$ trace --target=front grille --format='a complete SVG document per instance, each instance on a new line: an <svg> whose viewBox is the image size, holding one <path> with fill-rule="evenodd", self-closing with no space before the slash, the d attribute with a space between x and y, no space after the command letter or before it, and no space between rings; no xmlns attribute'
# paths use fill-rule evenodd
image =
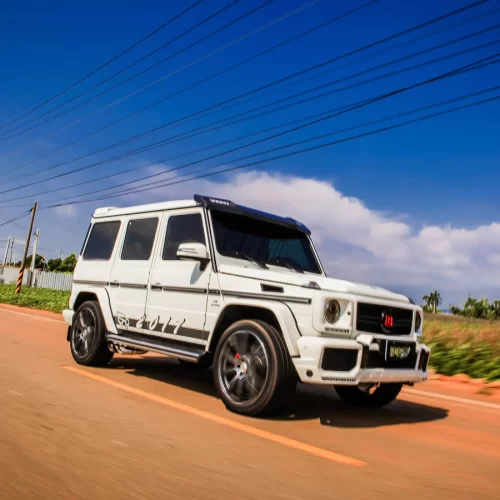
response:
<svg viewBox="0 0 500 500"><path fill-rule="evenodd" d="M324 370L344 372L350 371L356 366L358 355L358 349L340 349L326 348L324 352L321 368Z"/></svg>
<svg viewBox="0 0 500 500"><path fill-rule="evenodd" d="M379 351L370 351L368 347L365 347L362 359L362 368L372 369L376 368L399 369L415 369L417 361L417 354L415 344L395 343L390 343L393 345L410 346L410 352L407 358L402 359L386 357L386 341L381 341L379 344Z"/></svg>
<svg viewBox="0 0 500 500"><path fill-rule="evenodd" d="M411 335L413 319L413 311L409 309L395 308L375 304L363 303L358 303L357 308L356 329L360 331L379 334L400 335ZM382 315L387 312L391 313L394 319L393 327L385 331L382 326Z"/></svg>

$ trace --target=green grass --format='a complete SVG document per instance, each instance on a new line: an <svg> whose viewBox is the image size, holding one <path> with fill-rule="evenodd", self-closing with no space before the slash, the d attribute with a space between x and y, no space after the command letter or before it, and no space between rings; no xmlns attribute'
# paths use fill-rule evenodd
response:
<svg viewBox="0 0 500 500"><path fill-rule="evenodd" d="M70 291L61 291L48 289L30 288L23 286L19 295L14 295L15 285L0 285L0 303L9 304L18 306L44 310L60 313L67 307Z"/></svg>
<svg viewBox="0 0 500 500"><path fill-rule="evenodd" d="M424 340L432 349L430 364L439 373L446 375L453 375L464 373L474 378L484 378L491 381L500 379L500 321L492 321L444 315L430 315L425 315L424 326Z"/></svg>

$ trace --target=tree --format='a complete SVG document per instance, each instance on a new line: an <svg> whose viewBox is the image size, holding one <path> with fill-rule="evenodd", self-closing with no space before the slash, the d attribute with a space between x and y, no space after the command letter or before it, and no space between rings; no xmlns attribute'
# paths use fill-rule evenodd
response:
<svg viewBox="0 0 500 500"><path fill-rule="evenodd" d="M500 319L500 300L495 300L488 304L488 299L484 297L477 299L469 295L462 308L455 306L450 306L450 309L453 314L467 317L487 319L491 320Z"/></svg>
<svg viewBox="0 0 500 500"><path fill-rule="evenodd" d="M76 265L77 259L76 254L72 253L67 256L64 260L60 258L54 259L50 259L47 263L47 270L54 272L73 272Z"/></svg>
<svg viewBox="0 0 500 500"><path fill-rule="evenodd" d="M35 268L38 269L42 268L45 261L45 258L41 255L37 253L35 259ZM29 268L31 265L32 259L32 255L28 255L26 259L25 264L25 268ZM14 265L20 267L21 265L21 261L19 261Z"/></svg>
<svg viewBox="0 0 500 500"><path fill-rule="evenodd" d="M440 293L436 290L427 295L424 295L423 299L425 304L424 305L424 310L427 312L432 312L435 314L439 312L438 307L442 303L442 299Z"/></svg>

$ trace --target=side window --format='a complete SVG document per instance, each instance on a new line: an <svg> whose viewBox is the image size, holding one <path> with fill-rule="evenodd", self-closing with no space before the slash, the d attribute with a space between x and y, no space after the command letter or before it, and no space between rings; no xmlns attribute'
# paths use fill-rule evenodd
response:
<svg viewBox="0 0 500 500"><path fill-rule="evenodd" d="M173 216L169 217L162 257L163 260L177 260L177 251L180 244L188 242L194 242L206 244L201 213L190 214Z"/></svg>
<svg viewBox="0 0 500 500"><path fill-rule="evenodd" d="M91 227L90 234L83 255L83 260L109 260L113 251L120 225L120 221L113 221L111 222L104 222L96 223Z"/></svg>
<svg viewBox="0 0 500 500"><path fill-rule="evenodd" d="M158 223L158 218L149 218L147 219L135 219L128 222L126 233L121 256L121 260L147 260L150 258L153 246Z"/></svg>

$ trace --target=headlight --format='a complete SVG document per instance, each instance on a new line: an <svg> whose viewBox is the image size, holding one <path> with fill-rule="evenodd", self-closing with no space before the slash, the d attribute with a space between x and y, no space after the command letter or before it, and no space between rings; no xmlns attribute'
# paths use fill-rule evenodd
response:
<svg viewBox="0 0 500 500"><path fill-rule="evenodd" d="M336 300L327 300L325 306L325 318L328 323L334 323L339 319L340 313L340 305L338 301Z"/></svg>
<svg viewBox="0 0 500 500"><path fill-rule="evenodd" d="M420 328L422 324L422 317L419 311L416 312L415 321L415 331L418 331Z"/></svg>

